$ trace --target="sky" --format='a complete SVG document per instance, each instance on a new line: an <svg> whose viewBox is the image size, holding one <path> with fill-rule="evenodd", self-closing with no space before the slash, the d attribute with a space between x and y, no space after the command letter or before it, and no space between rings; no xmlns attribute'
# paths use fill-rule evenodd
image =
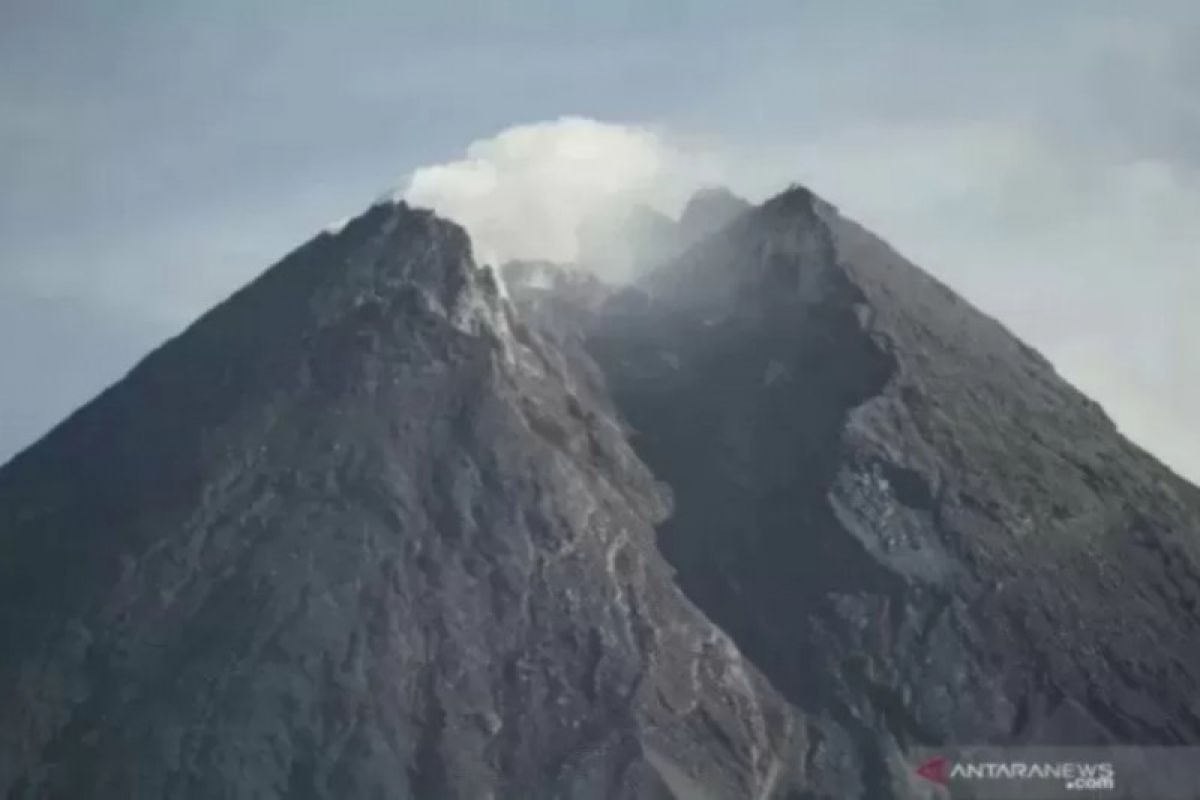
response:
<svg viewBox="0 0 1200 800"><path fill-rule="evenodd" d="M328 2L228 0L4 0L0 5L0 463L129 369L143 354L331 221L358 212L383 192L398 188L419 200L450 179L467 200L482 180L591 198L613 179L670 205L688 182L720 181L756 201L794 181L806 184L1034 344L1071 380L1100 401L1127 434L1191 479L1200 480L1200 313L1200 68L1200 5L1190 2L926 0L739 2L636 1ZM564 188L548 155L582 142L614 166ZM538 247L483 233L480 248ZM555 217L542 229L560 234L570 217Z"/></svg>

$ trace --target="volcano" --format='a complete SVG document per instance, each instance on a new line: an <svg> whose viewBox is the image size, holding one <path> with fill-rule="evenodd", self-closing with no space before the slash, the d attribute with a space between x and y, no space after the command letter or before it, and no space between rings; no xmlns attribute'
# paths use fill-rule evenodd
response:
<svg viewBox="0 0 1200 800"><path fill-rule="evenodd" d="M1043 357L807 189L794 187L757 207L716 190L700 195L673 231L656 219L656 257L627 286L610 286L570 265L510 264L497 274L474 263L467 233L430 212L387 200L309 241L144 360L133 371L0 470L0 798L32 798L779 798L910 797L913 750L943 744L1188 744L1200 739L1200 492L1121 436L1100 407L1063 381Z"/></svg>

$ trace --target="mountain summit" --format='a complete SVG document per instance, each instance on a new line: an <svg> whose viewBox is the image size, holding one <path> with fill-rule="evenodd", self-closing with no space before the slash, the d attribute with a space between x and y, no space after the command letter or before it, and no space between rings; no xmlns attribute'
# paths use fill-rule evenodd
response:
<svg viewBox="0 0 1200 800"><path fill-rule="evenodd" d="M651 469L674 489L674 514L661 526L660 543L689 595L793 703L811 713L829 713L851 736L870 797L892 797L900 755L917 744L1184 744L1200 740L1200 569L1200 492L1120 436L1100 408L1060 379L1047 360L804 188L794 188L735 221L609 304L611 310L590 319L590 347L634 433L632 441Z"/></svg>
<svg viewBox="0 0 1200 800"><path fill-rule="evenodd" d="M510 265L506 300L490 272L476 268L464 230L427 212L389 201L307 243L162 348L0 472L0 798L31 798L828 798L908 796L912 748L948 743L1175 744L1200 740L1200 492L1122 438L1097 406L1064 383L1042 357L808 191L797 187L757 207L712 192L692 205L685 250L618 289L552 265Z"/></svg>

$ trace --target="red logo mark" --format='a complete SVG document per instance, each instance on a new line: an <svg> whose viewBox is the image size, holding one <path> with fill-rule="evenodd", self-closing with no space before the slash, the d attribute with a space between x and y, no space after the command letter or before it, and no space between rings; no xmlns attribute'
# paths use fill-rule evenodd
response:
<svg viewBox="0 0 1200 800"><path fill-rule="evenodd" d="M921 764L916 768L917 775L925 779L943 786L947 785L947 774L948 758L939 756L928 759Z"/></svg>

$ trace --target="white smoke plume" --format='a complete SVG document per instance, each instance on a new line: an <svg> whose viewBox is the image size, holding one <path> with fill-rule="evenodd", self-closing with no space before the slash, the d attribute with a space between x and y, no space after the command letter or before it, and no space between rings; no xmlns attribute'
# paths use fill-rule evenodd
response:
<svg viewBox="0 0 1200 800"><path fill-rule="evenodd" d="M570 262L580 258L581 232L620 227L604 223L619 219L639 204L674 214L693 188L716 178L718 170L700 155L691 154L652 128L612 124L579 117L565 117L557 120L511 127L490 138L473 141L461 160L416 169L402 193L407 203L428 208L463 225L471 235L478 262L496 265L512 259Z"/></svg>

